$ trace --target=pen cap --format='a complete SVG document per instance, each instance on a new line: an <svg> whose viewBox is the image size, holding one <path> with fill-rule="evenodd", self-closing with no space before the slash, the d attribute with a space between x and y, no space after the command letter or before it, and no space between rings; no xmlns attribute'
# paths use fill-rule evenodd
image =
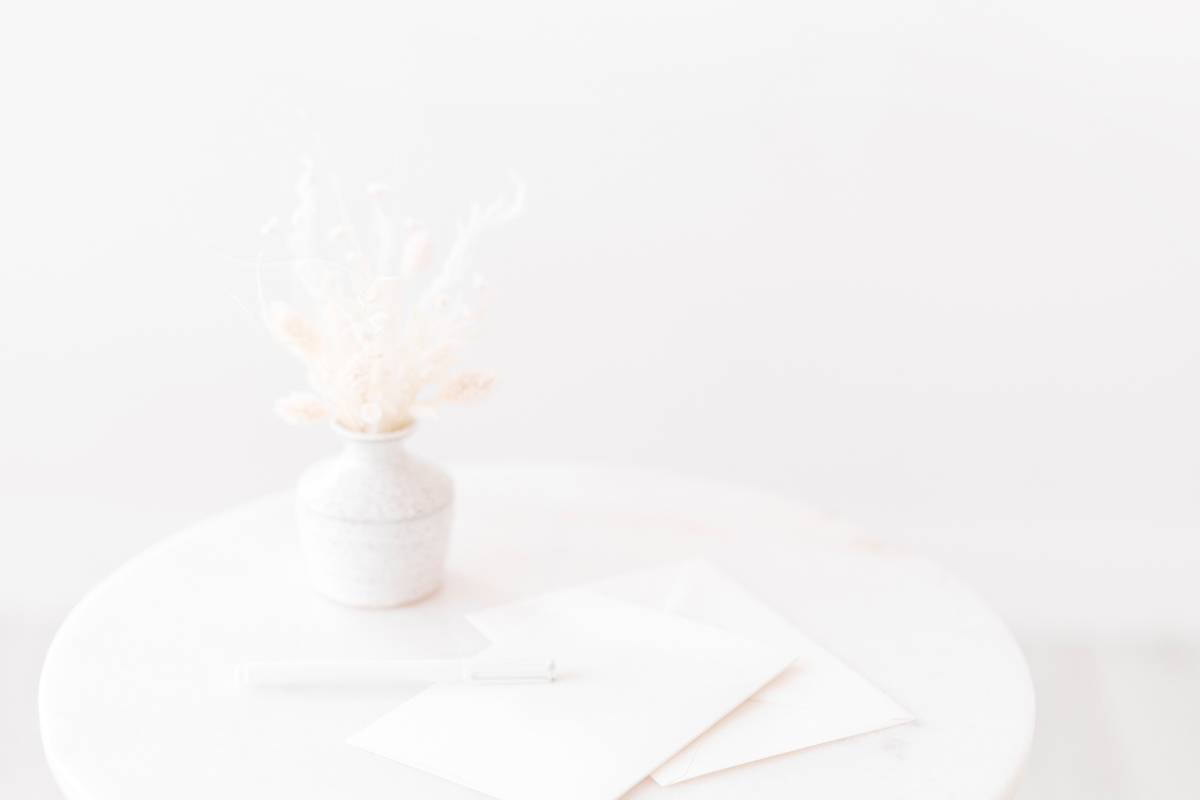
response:
<svg viewBox="0 0 1200 800"><path fill-rule="evenodd" d="M556 669L554 659L544 658L515 658L511 659L475 659L465 663L463 667L463 680L475 683L529 683L554 681L556 677Z"/></svg>

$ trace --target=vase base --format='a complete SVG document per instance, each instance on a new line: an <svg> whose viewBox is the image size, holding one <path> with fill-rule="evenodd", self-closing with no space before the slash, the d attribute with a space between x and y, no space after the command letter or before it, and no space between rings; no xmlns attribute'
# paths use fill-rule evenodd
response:
<svg viewBox="0 0 1200 800"><path fill-rule="evenodd" d="M442 582L440 578L429 585L402 592L398 592L393 589L385 592L376 592L350 589L349 587L327 587L314 580L314 589L325 599L345 607L366 610L382 610L413 605L428 599L441 588Z"/></svg>

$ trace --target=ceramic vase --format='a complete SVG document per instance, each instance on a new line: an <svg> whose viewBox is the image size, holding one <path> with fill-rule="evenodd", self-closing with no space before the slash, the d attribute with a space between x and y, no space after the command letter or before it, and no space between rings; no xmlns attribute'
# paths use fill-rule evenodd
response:
<svg viewBox="0 0 1200 800"><path fill-rule="evenodd" d="M301 477L296 493L298 529L311 578L318 591L341 604L358 607L383 608L415 602L431 594L441 584L453 514L453 482L443 470L406 452L405 441L413 431L412 425L402 431L385 434L359 434L334 426L344 446L337 456L314 464Z"/></svg>

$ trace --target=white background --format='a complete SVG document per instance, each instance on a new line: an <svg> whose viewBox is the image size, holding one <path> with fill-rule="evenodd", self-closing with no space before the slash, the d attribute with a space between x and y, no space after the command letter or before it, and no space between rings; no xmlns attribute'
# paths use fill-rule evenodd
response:
<svg viewBox="0 0 1200 800"><path fill-rule="evenodd" d="M758 6L742 2L608 3L587 9L549 3L203 6L92 4L63 9L33 4L0 12L0 360L4 388L0 435L0 618L22 650L4 699L20 711L8 734L22 762L0 778L37 772L32 693L42 646L69 605L114 565L185 523L288 483L333 444L329 431L289 429L271 416L273 398L302 384L300 372L247 313L260 223L288 212L300 155L314 153L357 199L367 182L383 177L441 232L474 201L496 197L515 168L530 188L528 216L488 240L478 255L496 290L495 308L471 361L500 372L501 388L490 402L423 426L416 449L445 462L562 459L662 465L774 488L882 537L926 549L954 566L1026 636L1113 640L1200 635L1198 451L1200 245L1194 224L1200 210L1200 17L1191 5L1148 2L828 2Z"/></svg>

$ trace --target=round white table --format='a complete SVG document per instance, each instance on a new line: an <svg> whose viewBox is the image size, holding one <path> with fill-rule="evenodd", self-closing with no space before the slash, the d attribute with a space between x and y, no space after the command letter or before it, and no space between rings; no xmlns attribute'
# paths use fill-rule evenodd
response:
<svg viewBox="0 0 1200 800"><path fill-rule="evenodd" d="M459 511L445 585L433 598L411 607L379 612L341 608L316 595L307 583L294 535L290 494L273 495L214 517L165 540L122 567L87 596L64 622L47 655L40 688L41 730L50 765L68 800L314 799L481 798L472 791L345 744L346 737L395 707L417 689L400 687L294 693L238 692L233 680L235 665L248 660L300 658L399 658L471 655L486 642L461 616L470 610L632 569L699 556L714 562L914 713L913 723L769 759L664 788L643 780L629 798L820 798L824 800L990 800L1012 797L1032 738L1034 697L1024 658L1003 624L971 591L926 559L861 539L771 494L663 473L564 466L506 466L456 469Z"/></svg>

